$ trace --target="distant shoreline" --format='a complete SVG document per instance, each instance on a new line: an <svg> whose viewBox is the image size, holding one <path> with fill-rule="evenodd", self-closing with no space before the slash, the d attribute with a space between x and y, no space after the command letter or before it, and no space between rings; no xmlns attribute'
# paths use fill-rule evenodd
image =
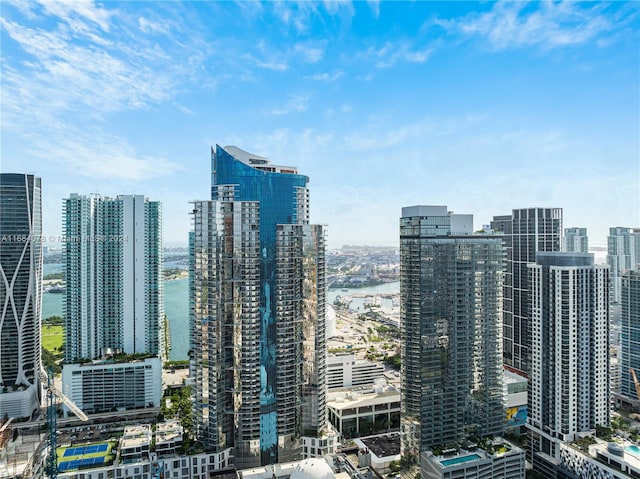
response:
<svg viewBox="0 0 640 479"><path fill-rule="evenodd" d="M183 279L188 277L188 271L184 270L178 273L173 273L169 275L164 278L164 281L170 281L179 279Z"/></svg>

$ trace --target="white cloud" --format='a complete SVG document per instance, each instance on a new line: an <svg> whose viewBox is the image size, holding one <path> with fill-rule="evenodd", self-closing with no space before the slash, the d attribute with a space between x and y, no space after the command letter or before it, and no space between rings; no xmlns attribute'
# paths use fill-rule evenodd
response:
<svg viewBox="0 0 640 479"><path fill-rule="evenodd" d="M190 111L172 100L181 81L190 80L209 51L204 48L194 48L195 53L176 56L175 52L161 47L140 33L139 28L160 28L157 24L127 16L125 12L107 11L91 2L44 2L35 20L46 20L47 30L41 21L22 21L15 11L0 18L0 24L11 41L15 53L2 56L3 82L2 125L22 139L33 158L39 157L61 166L63 170L94 178L113 178L136 181L168 174L176 170L178 166L166 160L138 154L126 141L116 135L106 133L105 118L117 111L148 108L163 103L174 104L186 114ZM197 45L199 40L196 34L190 39Z"/></svg>
<svg viewBox="0 0 640 479"><path fill-rule="evenodd" d="M328 15L340 17L341 21L346 25L350 24L351 19L355 13L355 9L350 1L332 0L319 3L307 1L286 1L270 2L274 13L279 20L288 27L292 27L297 33L303 33L309 30L313 18L321 14L321 7Z"/></svg>
<svg viewBox="0 0 640 479"><path fill-rule="evenodd" d="M307 77L307 78L318 81L327 82L331 82L335 81L340 78L343 74L343 72L341 71L337 71L333 73L324 72L312 75L312 76Z"/></svg>
<svg viewBox="0 0 640 479"><path fill-rule="evenodd" d="M407 41L392 42L387 40L382 47L370 47L360 55L361 57L373 59L377 68L388 68L394 66L397 62L402 61L409 63L423 63L427 61L433 52L433 48L415 48Z"/></svg>
<svg viewBox="0 0 640 479"><path fill-rule="evenodd" d="M54 1L46 0L39 0L39 4L43 7L44 12L49 15L58 17L71 25L75 25L81 27L82 19L88 20L96 24L104 31L109 31L110 26L109 21L114 12L110 12L96 5L93 0L58 0Z"/></svg>
<svg viewBox="0 0 640 479"><path fill-rule="evenodd" d="M315 3L302 1L300 2L273 2L274 13L279 20L286 25L294 28L299 34L307 30L308 30L311 16L316 11L316 7Z"/></svg>
<svg viewBox="0 0 640 479"><path fill-rule="evenodd" d="M289 68L288 64L284 62L270 61L265 61L254 59L255 63L258 67L275 71L285 71ZM248 57L251 58L251 56Z"/></svg>
<svg viewBox="0 0 640 479"><path fill-rule="evenodd" d="M92 178L137 181L164 176L181 169L179 165L162 158L153 158L147 155L140 155L124 139L105 132L99 128L95 127L79 130L70 125L56 122L46 134L34 132L28 136L31 145L29 150L32 155L55 162L65 169L74 174Z"/></svg>
<svg viewBox="0 0 640 479"><path fill-rule="evenodd" d="M324 53L324 45L315 45L307 43L299 43L294 46L295 52L301 54L305 61L312 63L316 63L323 59Z"/></svg>
<svg viewBox="0 0 640 479"><path fill-rule="evenodd" d="M612 30L618 20L623 23L629 21L630 17L617 20L606 13L607 4L595 3L582 4L575 2L543 2L532 4L521 2L502 2L494 3L490 11L483 13L474 13L458 20L437 20L436 23L449 30L486 40L491 47L499 50L517 46L539 46L543 48L553 48L580 44L591 41Z"/></svg>
<svg viewBox="0 0 640 479"><path fill-rule="evenodd" d="M380 12L380 1L378 0L367 0L367 2L372 11L373 14L375 18L379 18Z"/></svg>
<svg viewBox="0 0 640 479"><path fill-rule="evenodd" d="M166 22L156 21L143 17L138 17L138 24L141 31L148 34L150 33L157 34L168 34L170 30L170 26Z"/></svg>
<svg viewBox="0 0 640 479"><path fill-rule="evenodd" d="M352 14L353 12L353 6L351 1L347 0L326 0L322 3L327 12L331 15L335 15L339 13L344 11L348 12Z"/></svg>
<svg viewBox="0 0 640 479"><path fill-rule="evenodd" d="M244 59L252 63L259 68L267 69L275 71L286 71L290 68L287 62L286 63L287 51L283 52L279 50L272 49L270 45L264 40L260 40L256 46L256 53L259 57L251 53L247 53L243 55Z"/></svg>
<svg viewBox="0 0 640 479"><path fill-rule="evenodd" d="M22 13L26 17L31 20L32 20L38 17L33 10L35 5L35 3L28 0L4 0L5 5L10 5L14 7Z"/></svg>
<svg viewBox="0 0 640 479"><path fill-rule="evenodd" d="M295 95L288 100L285 104L280 107L272 109L268 114L276 116L283 115L295 112L300 112L305 111L308 107L310 95Z"/></svg>
<svg viewBox="0 0 640 479"><path fill-rule="evenodd" d="M14 114L21 115L30 111L29 106L50 111L54 109L79 111L84 107L89 109L88 113L94 117L106 112L127 109L145 108L152 104L165 101L175 96L177 82L190 78L199 68L203 60L211 52L201 45L196 34L191 40L197 45L188 56L181 50L179 56L161 47L135 30L128 29L128 18L124 15L116 16L121 22L116 26L107 23L114 13L91 7L91 3L83 4L70 2L74 5L64 4L48 7L47 14L58 14L58 24L48 30L24 25L4 17L0 21L7 34L28 56L28 60L13 64L8 59L6 67L14 73L5 84L7 94L26 95L30 89L32 96L48 100L34 105L25 104ZM167 32L168 27L137 18L134 25L139 29L141 21L147 29L154 28ZM119 41L114 41L99 29L117 30ZM66 28L69 21L74 22L74 29Z"/></svg>
<svg viewBox="0 0 640 479"><path fill-rule="evenodd" d="M423 138L428 134L434 132L438 126L436 123L428 119L424 119L394 128L380 127L378 125L370 126L359 132L347 135L343 139L345 147L350 150L377 150L394 146L410 141Z"/></svg>

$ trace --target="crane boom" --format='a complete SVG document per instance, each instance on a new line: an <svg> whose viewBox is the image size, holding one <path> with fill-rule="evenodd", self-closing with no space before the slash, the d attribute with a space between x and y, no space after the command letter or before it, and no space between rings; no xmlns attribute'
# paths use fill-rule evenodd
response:
<svg viewBox="0 0 640 479"><path fill-rule="evenodd" d="M53 384L53 381L49 381L47 376L44 376L40 379L47 383L47 389L54 397L59 400L56 402L61 402L71 410L77 417L83 421L88 421L89 419L87 415L83 411L77 407L78 406Z"/></svg>
<svg viewBox="0 0 640 479"><path fill-rule="evenodd" d="M70 409L77 417L83 421L88 421L89 419L87 415L83 411L79 409L75 403L60 391L56 388L52 386L53 392L54 390L54 395L58 397L62 403Z"/></svg>
<svg viewBox="0 0 640 479"><path fill-rule="evenodd" d="M632 376L635 385L637 396L638 396L638 400L640 400L640 383L637 378L635 370L632 368L630 368L630 372Z"/></svg>
<svg viewBox="0 0 640 479"><path fill-rule="evenodd" d="M77 407L75 403L54 386L53 371L50 367L48 374L41 370L40 378L43 384L46 384L47 396L48 396L47 419L49 434L47 444L49 450L48 454L47 465L45 468L45 472L50 479L57 479L57 462L56 458L57 430L57 403L61 402L67 406L77 417L83 421L88 421L89 419L85 413Z"/></svg>
<svg viewBox="0 0 640 479"><path fill-rule="evenodd" d="M9 425L10 425L13 420L13 419L11 416L0 428L0 434L6 430Z"/></svg>

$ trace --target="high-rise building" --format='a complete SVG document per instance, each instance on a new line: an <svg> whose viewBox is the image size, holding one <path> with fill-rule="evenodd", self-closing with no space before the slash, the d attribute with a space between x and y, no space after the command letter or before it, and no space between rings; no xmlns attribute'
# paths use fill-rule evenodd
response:
<svg viewBox="0 0 640 479"><path fill-rule="evenodd" d="M21 418L31 416L40 406L41 337L42 267L42 242L41 179L33 175L1 173L0 178L0 419L7 417Z"/></svg>
<svg viewBox="0 0 640 479"><path fill-rule="evenodd" d="M571 228L565 228L564 231L562 251L569 252L588 253L588 243L587 228L573 227Z"/></svg>
<svg viewBox="0 0 640 479"><path fill-rule="evenodd" d="M66 262L66 300L64 306L66 325L66 361L72 362L78 359L96 359L109 352L140 353L164 355L164 321L162 267L162 237L161 204L139 195L125 195L111 198L94 195L72 195L63 203Z"/></svg>
<svg viewBox="0 0 640 479"><path fill-rule="evenodd" d="M502 237L491 234L473 234L473 215L450 214L445 206L413 206L403 208L400 224L401 390L402 447L405 456L415 459L422 451L455 443L468 437L498 435L502 432L505 416L503 400L502 325L503 286L505 263L505 252Z"/></svg>
<svg viewBox="0 0 640 479"><path fill-rule="evenodd" d="M530 325L528 319L528 282L527 263L535 261L535 254L539 251L560 251L562 232L562 208L525 208L512 210L512 215L495 216L490 226L495 230L503 233L507 252L507 267L504 291L504 329L503 333L504 353L504 364L516 372L526 376L529 369L529 359L531 339Z"/></svg>
<svg viewBox="0 0 640 479"><path fill-rule="evenodd" d="M308 177L298 174L296 167L275 166L264 158L231 146L217 147L212 152L212 200L193 202L193 317L194 324L193 357L195 412L198 437L205 447L219 451L233 447L236 468L242 468L294 460L301 457L301 436L314 437L326 427L325 242L323 226L308 224Z"/></svg>
<svg viewBox="0 0 640 479"><path fill-rule="evenodd" d="M631 370L633 368L637 378L640 378L640 270L630 270L623 273L621 279L621 324L620 347L620 370L621 376L620 393L632 403L640 402Z"/></svg>
<svg viewBox="0 0 640 479"><path fill-rule="evenodd" d="M572 442L582 433L593 431L597 425L608 426L610 405L608 341L609 337L609 306L608 267L604 265L594 266L593 254L548 252L538 252L536 262L528 265L532 332L531 355L531 367L529 373L529 406L527 424L530 434L530 454L535 469L546 477L555 477L561 457L560 446L563 442Z"/></svg>
<svg viewBox="0 0 640 479"><path fill-rule="evenodd" d="M609 228L607 259L610 268L611 290L611 301L617 303L621 301L621 278L624 271L631 270L635 270L639 268L640 258L640 228L618 227Z"/></svg>

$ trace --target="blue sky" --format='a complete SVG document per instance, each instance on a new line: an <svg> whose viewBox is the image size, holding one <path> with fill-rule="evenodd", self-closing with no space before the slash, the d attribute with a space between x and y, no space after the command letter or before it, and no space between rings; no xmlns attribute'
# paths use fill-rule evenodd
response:
<svg viewBox="0 0 640 479"><path fill-rule="evenodd" d="M59 235L62 226L61 200L72 192L114 195L137 193L163 202L165 243L185 243L189 224L189 201L210 198L210 145L234 145L269 158L276 164L294 165L310 178L311 222L327 224L329 244L397 244L400 207L415 204L445 204L458 213L474 213L476 227L516 207L563 206L565 227L587 226L592 244L605 244L608 226L640 226L640 2L585 3L463 2L279 2L104 2L3 0L1 20L1 168L3 172L33 172L43 178L44 234Z"/></svg>

